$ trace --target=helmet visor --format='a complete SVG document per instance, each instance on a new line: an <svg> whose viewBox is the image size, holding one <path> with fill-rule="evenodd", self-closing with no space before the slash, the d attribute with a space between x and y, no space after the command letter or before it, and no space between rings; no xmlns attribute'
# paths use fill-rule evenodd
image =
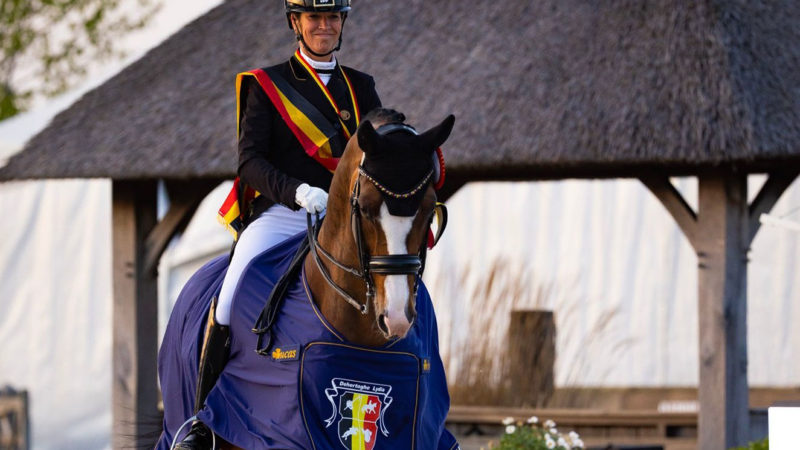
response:
<svg viewBox="0 0 800 450"><path fill-rule="evenodd" d="M285 8L287 13L292 12L346 12L350 10L350 0L285 0Z"/></svg>

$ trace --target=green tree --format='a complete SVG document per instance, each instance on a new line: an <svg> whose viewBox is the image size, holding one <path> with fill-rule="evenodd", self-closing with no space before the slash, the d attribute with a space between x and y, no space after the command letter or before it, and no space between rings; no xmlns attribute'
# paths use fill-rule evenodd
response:
<svg viewBox="0 0 800 450"><path fill-rule="evenodd" d="M120 38L131 31L141 28L160 6L160 0L0 0L0 121L24 110L33 100L42 96L53 96L66 90L84 77L90 63L122 57L123 53L118 44Z"/></svg>

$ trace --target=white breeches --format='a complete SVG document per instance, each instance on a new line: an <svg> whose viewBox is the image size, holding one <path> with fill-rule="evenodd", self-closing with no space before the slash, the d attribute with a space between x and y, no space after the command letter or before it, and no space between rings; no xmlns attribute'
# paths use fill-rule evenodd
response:
<svg viewBox="0 0 800 450"><path fill-rule="evenodd" d="M284 206L275 204L248 225L241 234L236 246L219 294L215 317L217 323L224 325L230 325L230 314L233 297L242 274L252 259L266 250L296 234L307 229L307 213L305 209L294 211Z"/></svg>

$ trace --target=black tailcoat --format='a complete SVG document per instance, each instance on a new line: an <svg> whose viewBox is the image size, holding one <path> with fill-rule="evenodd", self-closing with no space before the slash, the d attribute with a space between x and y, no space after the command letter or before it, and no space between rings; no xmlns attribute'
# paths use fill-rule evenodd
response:
<svg viewBox="0 0 800 450"><path fill-rule="evenodd" d="M251 218L255 217L277 202L294 210L300 209L295 202L295 191L300 184L305 183L328 191L333 176L327 169L307 155L300 143L286 124L269 98L253 77L244 77L240 93L241 111L238 148L239 158L238 174L241 180L262 194L253 202ZM315 81L294 56L290 60L274 67L297 91L321 112L340 133L336 137L342 141L337 147L344 150L346 142L337 113ZM369 75L347 67L342 67L352 84L362 117L371 110L381 106L373 78ZM337 66L327 86L339 108L350 113L349 119L344 121L351 133L356 131L356 122L353 107L346 83Z"/></svg>

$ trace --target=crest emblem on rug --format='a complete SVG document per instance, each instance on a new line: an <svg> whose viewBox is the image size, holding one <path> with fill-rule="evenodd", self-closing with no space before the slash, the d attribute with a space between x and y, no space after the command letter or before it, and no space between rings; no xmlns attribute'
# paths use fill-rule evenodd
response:
<svg viewBox="0 0 800 450"><path fill-rule="evenodd" d="M378 437L378 431L385 436L389 436L389 431L385 427L383 416L393 400L389 395L393 386L339 378L334 378L330 381L333 387L325 389L325 394L332 407L332 414L325 422L328 429L338 418L337 429L340 443L348 450L373 450Z"/></svg>

